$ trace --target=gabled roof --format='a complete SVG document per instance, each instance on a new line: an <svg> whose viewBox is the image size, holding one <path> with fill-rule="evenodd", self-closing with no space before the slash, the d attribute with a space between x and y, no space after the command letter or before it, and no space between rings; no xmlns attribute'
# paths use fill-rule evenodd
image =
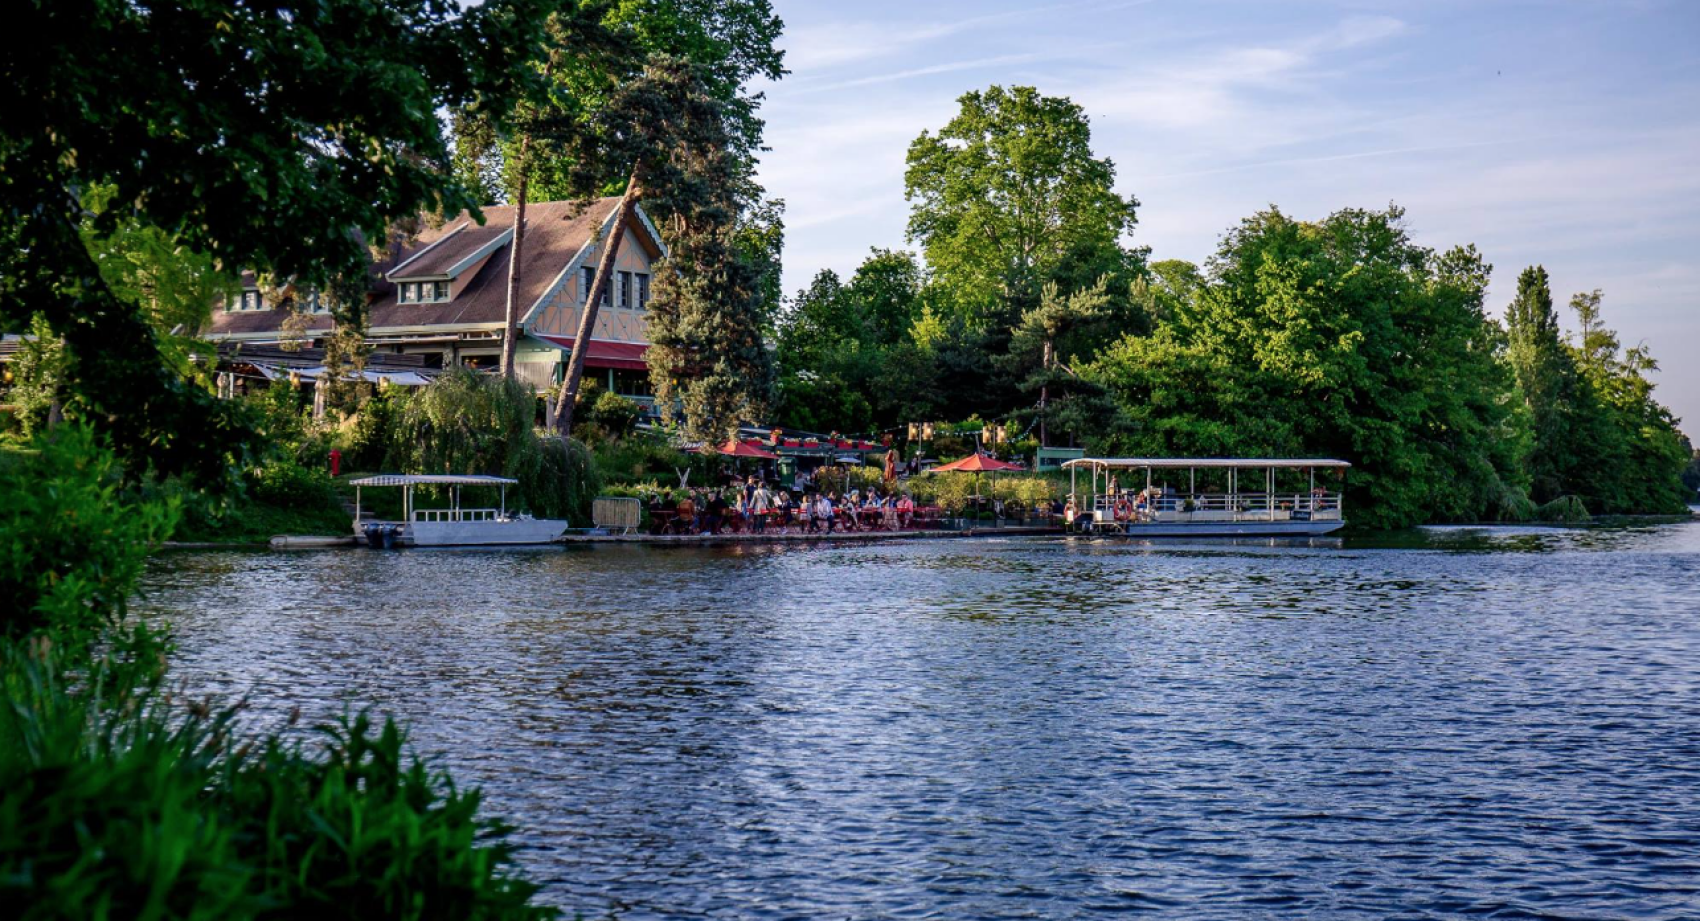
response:
<svg viewBox="0 0 1700 921"><path fill-rule="evenodd" d="M514 207L492 206L483 209L486 224L478 225L464 212L392 249L374 268L368 328L374 330L428 327L498 325L505 320L508 258ZM566 268L580 258L610 219L620 199L606 196L585 206L575 201L544 202L528 204L520 290L516 299L517 319L526 318L550 291L563 282ZM475 276L462 280L457 296L444 303L398 304L394 278L448 277L471 268L484 259ZM215 311L210 332L213 336L276 333L288 311L269 309L252 311ZM651 224L639 208L632 225L654 254L665 252ZM310 334L330 330L332 318L327 314L310 317L305 330Z"/></svg>

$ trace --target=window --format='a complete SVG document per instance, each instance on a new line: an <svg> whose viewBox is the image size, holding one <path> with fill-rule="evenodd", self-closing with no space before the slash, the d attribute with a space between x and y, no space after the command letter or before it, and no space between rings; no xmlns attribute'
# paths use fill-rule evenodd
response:
<svg viewBox="0 0 1700 921"><path fill-rule="evenodd" d="M244 290L241 296L239 310L258 310L263 308L263 300L260 294L257 290Z"/></svg>
<svg viewBox="0 0 1700 921"><path fill-rule="evenodd" d="M623 309L632 309L634 296L633 283L633 272L622 271L617 274L619 279L618 296L618 306Z"/></svg>
<svg viewBox="0 0 1700 921"><path fill-rule="evenodd" d="M412 303L416 298L416 285L412 283L404 283L398 286L398 303Z"/></svg>
<svg viewBox="0 0 1700 921"><path fill-rule="evenodd" d="M319 291L308 291L300 295L300 303L306 312L316 314L328 312L328 305L322 300Z"/></svg>
<svg viewBox="0 0 1700 921"><path fill-rule="evenodd" d="M581 303L588 301L589 293L594 282L595 272L595 268L591 266L585 266L581 268L581 277L579 299Z"/></svg>
<svg viewBox="0 0 1700 921"><path fill-rule="evenodd" d="M646 273L640 273L635 276L638 284L636 303L637 309L646 309L650 296L650 275Z"/></svg>
<svg viewBox="0 0 1700 921"><path fill-rule="evenodd" d="M450 292L451 286L449 281L437 281L431 283L432 291L432 300L439 302L447 302L450 298Z"/></svg>

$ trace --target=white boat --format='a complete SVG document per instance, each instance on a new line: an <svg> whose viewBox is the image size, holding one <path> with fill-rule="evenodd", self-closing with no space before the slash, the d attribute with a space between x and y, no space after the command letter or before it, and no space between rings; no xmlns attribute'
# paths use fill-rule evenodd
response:
<svg viewBox="0 0 1700 921"><path fill-rule="evenodd" d="M1069 524L1073 529L1098 534L1140 537L1214 537L1319 536L1344 527L1342 489L1329 490L1325 474L1337 472L1342 484L1349 462L1333 459L1197 458L1085 458L1064 462L1071 475L1070 499L1077 511ZM1084 502L1077 488L1082 469L1091 473L1091 492ZM1199 489L1199 471L1226 489ZM1252 490L1242 489L1242 473L1253 473ZM1124 474L1144 485L1126 486L1119 481ZM1292 479L1302 473L1307 485L1294 489ZM1325 471L1324 483L1317 483L1318 470Z"/></svg>
<svg viewBox="0 0 1700 921"><path fill-rule="evenodd" d="M563 534L570 523L564 520L534 518L528 515L509 513L505 503L506 487L518 484L516 479L481 475L378 475L351 481L356 490L356 514L353 525L357 539L364 539L371 547L517 545L550 543ZM360 489L368 487L400 487L403 492L401 521L362 520ZM497 508L463 508L459 502L462 486L497 487L500 502ZM420 485L447 488L451 502L448 508L421 509L414 506L414 489Z"/></svg>

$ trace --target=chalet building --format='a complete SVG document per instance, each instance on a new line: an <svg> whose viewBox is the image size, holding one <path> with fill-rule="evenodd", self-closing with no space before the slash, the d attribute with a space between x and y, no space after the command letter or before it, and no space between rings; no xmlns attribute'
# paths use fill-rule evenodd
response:
<svg viewBox="0 0 1700 921"><path fill-rule="evenodd" d="M485 207L483 226L464 213L391 250L374 268L369 308L368 341L380 362L386 354L417 356L403 361L428 369L464 365L493 368L500 363L512 234L512 206ZM515 373L542 389L560 381L604 242L611 237L617 197L590 202L550 202L529 204L517 312L520 330ZM653 225L638 208L624 227L611 290L605 293L587 355L585 376L618 393L646 400L651 392L646 367L646 310L651 294L652 264L666 252ZM208 339L227 345L276 346L283 338L292 307L267 303L250 274L238 299L215 307ZM318 345L331 328L331 316L310 292L304 296L307 346Z"/></svg>

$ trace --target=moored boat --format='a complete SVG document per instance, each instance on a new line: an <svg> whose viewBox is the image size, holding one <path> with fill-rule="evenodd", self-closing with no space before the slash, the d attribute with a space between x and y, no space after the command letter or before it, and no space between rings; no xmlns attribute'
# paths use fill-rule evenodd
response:
<svg viewBox="0 0 1700 921"><path fill-rule="evenodd" d="M1085 458L1070 460L1062 465L1070 471L1071 528L1096 534L1153 537L1320 536L1343 528L1343 489L1328 490L1327 474L1336 473L1342 481L1350 462L1333 459L1204 458ZM1080 471L1091 472L1091 492L1083 498L1078 489ZM1143 480L1143 486L1125 488L1119 480L1124 475ZM1250 490L1242 488L1245 472L1253 473ZM1205 487L1200 489L1200 471L1204 471ZM1304 486L1295 485L1297 476L1304 476ZM1319 483L1317 471L1326 473Z"/></svg>
<svg viewBox="0 0 1700 921"><path fill-rule="evenodd" d="M564 520L534 518L528 515L510 513L506 507L506 488L519 482L509 478L481 475L377 475L350 481L356 490L356 514L353 525L356 537L374 548L409 546L462 546L546 544L563 535L569 523ZM402 519L364 521L361 512L361 488L397 487L402 489ZM498 507L464 508L461 504L461 489L465 487L495 487L499 498ZM447 489L450 503L448 508L422 509L414 507L415 488L421 486Z"/></svg>

